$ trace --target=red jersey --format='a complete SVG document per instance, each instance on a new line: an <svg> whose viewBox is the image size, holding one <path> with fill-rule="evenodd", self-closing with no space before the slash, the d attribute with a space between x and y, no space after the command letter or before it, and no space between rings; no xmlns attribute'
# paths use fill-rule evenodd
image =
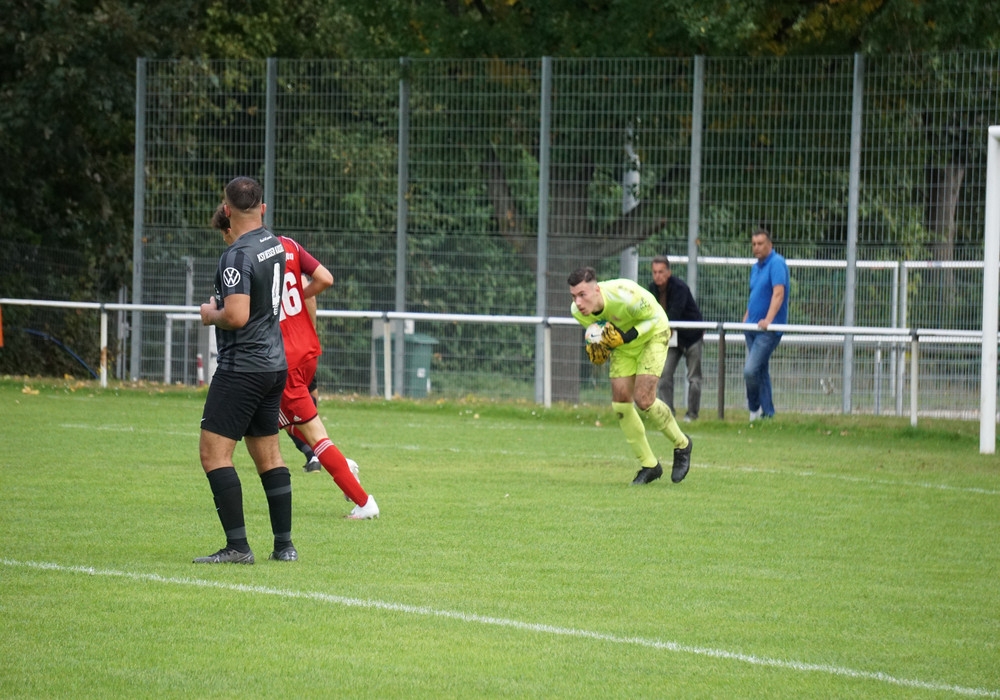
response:
<svg viewBox="0 0 1000 700"><path fill-rule="evenodd" d="M320 342L311 318L305 307L301 278L301 274L312 275L319 265L318 261L293 239L282 236L279 238L285 250L286 267L283 285L280 319L280 327L284 342L286 359L289 369L296 367L305 361L317 357L321 354Z"/></svg>

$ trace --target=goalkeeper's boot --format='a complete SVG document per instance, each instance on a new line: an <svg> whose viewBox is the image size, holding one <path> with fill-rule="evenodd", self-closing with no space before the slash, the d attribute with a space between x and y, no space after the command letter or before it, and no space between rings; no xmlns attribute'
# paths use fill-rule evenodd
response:
<svg viewBox="0 0 1000 700"><path fill-rule="evenodd" d="M690 459L693 442L689 436L685 435L688 439L688 444L685 448L675 449L674 453L671 479L673 483L678 483L686 477L690 467Z"/></svg>
<svg viewBox="0 0 1000 700"><path fill-rule="evenodd" d="M291 543L288 543L288 545L279 550L275 549L269 556L269 560L284 561L298 561L298 556L297 551Z"/></svg>
<svg viewBox="0 0 1000 700"><path fill-rule="evenodd" d="M254 556L252 551L243 552L230 548L226 547L213 554L204 557L194 558L193 563L217 564L222 563L245 564L254 564Z"/></svg>
<svg viewBox="0 0 1000 700"><path fill-rule="evenodd" d="M658 463L653 467L642 467L637 473L631 485L641 485L649 483L661 477L663 473L662 466Z"/></svg>
<svg viewBox="0 0 1000 700"><path fill-rule="evenodd" d="M352 509L351 513L345 516L347 519L356 520L373 519L379 517L380 513L379 508L373 496L369 494L368 499L364 506L356 506Z"/></svg>

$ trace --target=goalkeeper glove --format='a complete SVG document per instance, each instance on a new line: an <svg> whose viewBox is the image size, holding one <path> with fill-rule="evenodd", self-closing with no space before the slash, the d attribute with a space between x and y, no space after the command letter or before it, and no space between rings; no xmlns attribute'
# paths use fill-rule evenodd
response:
<svg viewBox="0 0 1000 700"><path fill-rule="evenodd" d="M586 344L586 351L591 362L596 365L601 365L608 361L610 354L610 350L602 343Z"/></svg>
<svg viewBox="0 0 1000 700"><path fill-rule="evenodd" d="M638 336L638 331L634 328L623 333L613 324L609 322L604 327L602 334L602 343L613 349L630 342Z"/></svg>

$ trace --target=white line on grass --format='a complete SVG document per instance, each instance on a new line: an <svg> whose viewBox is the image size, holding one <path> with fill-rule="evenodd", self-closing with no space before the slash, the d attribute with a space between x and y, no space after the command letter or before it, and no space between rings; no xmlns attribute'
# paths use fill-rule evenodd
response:
<svg viewBox="0 0 1000 700"><path fill-rule="evenodd" d="M59 425L60 428L69 429L80 429L90 431L103 431L126 432L135 432L134 426L128 425L111 425L103 424L97 425L64 423Z"/></svg>
<svg viewBox="0 0 1000 700"><path fill-rule="evenodd" d="M806 470L799 471L741 466L699 464L695 462L691 465L699 469L710 469L767 474L786 474L801 477L814 477L832 479L856 483L872 484L930 489L994 496L1000 495L1000 491L976 487L964 487L924 482L897 481L885 479L876 479ZM60 428L130 432L136 432L135 427L123 425L116 426L61 423ZM368 449L382 449L390 447L395 450L416 451L428 451L428 446L414 444L392 445L369 443L363 443L359 446ZM538 457L537 453L522 451L498 449L493 451L494 454L506 456L527 456ZM191 432L141 430L137 432L155 432L160 435L182 435L190 438ZM443 452L462 453L463 449L452 447L438 447L437 451ZM594 460L609 459L606 455L590 455Z"/></svg>
<svg viewBox="0 0 1000 700"><path fill-rule="evenodd" d="M691 466L698 469L712 469L769 474L786 474L802 477L817 477L851 482L892 486L902 486L995 496L1000 495L1000 491L976 487L964 487L924 482L913 482L850 476L842 474L831 474L809 470L799 471L738 466L700 464L694 461ZM463 453L463 448L449 447L430 448L426 445L414 444L402 444L362 443L358 446L367 449L384 449L389 448L407 451L434 451L454 453ZM134 426L114 426L61 423L60 428L130 432L136 432ZM539 457L538 453L525 451L499 449L492 452L498 455L516 457ZM141 430L137 432L154 432L160 435L181 435L190 437L191 433L187 431L183 432ZM596 460L607 460L614 461L613 457L595 454L589 456Z"/></svg>
<svg viewBox="0 0 1000 700"><path fill-rule="evenodd" d="M900 481L849 476L844 474L826 473L810 470L791 470L728 465L704 464L692 461L693 470L712 469L759 474L778 474L802 477L817 477L857 483L930 489L994 496L1000 495L1000 490L994 490L977 487L965 487L925 482ZM383 443L362 443L358 446L365 449L402 449L412 451L430 451L459 453L463 452L463 448L447 447L429 447L425 445L391 445ZM536 452L501 449L493 449L492 454L504 456L537 458L541 456ZM577 460L589 458L597 462L626 462L626 460L604 454L596 454L584 455L576 456Z"/></svg>
<svg viewBox="0 0 1000 700"><path fill-rule="evenodd" d="M693 462L692 467L752 473L779 474L803 477L811 477L824 478L858 483L931 489L995 496L1000 495L1000 491L974 487L965 487L925 482L898 481L886 479L879 479L827 473L809 470L789 470L723 465L699 465Z"/></svg>
<svg viewBox="0 0 1000 700"><path fill-rule="evenodd" d="M177 435L184 436L195 439L198 435L191 430L177 431L164 430L159 428L137 429L131 425L113 425L101 424L97 425L68 423L64 423L57 426L64 429L95 431L124 432L132 432L145 433L159 435Z"/></svg>
<svg viewBox="0 0 1000 700"><path fill-rule="evenodd" d="M622 636L580 629L562 627L411 605L346 597L317 592L297 591L184 577L166 577L156 574L131 572L80 566L68 566L46 562L22 561L0 558L0 564L5 566L118 578L276 596L284 598L312 600L349 607L371 609L450 619L470 623L508 628L529 632L594 640L614 644L623 644L739 662L752 665L804 672L816 672L854 679L869 680L902 687L977 697L1000 697L1000 690L991 690L897 677L883 672L864 671L838 666L779 659L639 637Z"/></svg>

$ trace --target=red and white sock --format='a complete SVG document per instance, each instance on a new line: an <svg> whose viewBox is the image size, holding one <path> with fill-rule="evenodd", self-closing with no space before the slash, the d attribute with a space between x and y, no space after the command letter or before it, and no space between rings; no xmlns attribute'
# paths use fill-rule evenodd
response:
<svg viewBox="0 0 1000 700"><path fill-rule="evenodd" d="M361 485L357 478L351 471L345 457L329 438L324 438L312 446L314 452L327 472L331 475L338 486L356 505L364 506L368 499L368 495Z"/></svg>

